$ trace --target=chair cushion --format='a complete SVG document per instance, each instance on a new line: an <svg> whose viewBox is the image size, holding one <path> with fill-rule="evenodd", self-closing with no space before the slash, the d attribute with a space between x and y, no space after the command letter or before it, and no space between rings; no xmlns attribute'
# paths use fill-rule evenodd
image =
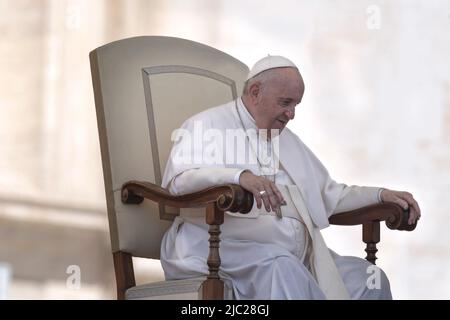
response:
<svg viewBox="0 0 450 320"><path fill-rule="evenodd" d="M202 295L201 289L201 285L206 278L207 277L197 278L178 280L163 281L145 284L129 288L126 292L125 296L127 300L200 300ZM225 279L225 289L224 296L225 300L233 300L233 294L232 287Z"/></svg>

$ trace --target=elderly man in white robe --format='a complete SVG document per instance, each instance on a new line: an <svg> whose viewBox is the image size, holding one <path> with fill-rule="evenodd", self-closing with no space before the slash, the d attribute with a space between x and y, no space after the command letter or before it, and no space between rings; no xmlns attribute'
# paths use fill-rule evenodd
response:
<svg viewBox="0 0 450 320"><path fill-rule="evenodd" d="M420 218L419 206L410 193L374 187L350 186L333 181L324 166L296 135L286 128L288 121L294 118L296 106L301 102L305 87L298 68L288 59L278 56L269 56L258 61L249 73L242 97L234 101L202 112L185 121L180 132L175 137L175 142L165 171L162 186L177 195L198 191L219 184L239 184L254 195L254 206L249 214L243 214L227 212L222 226L220 253L222 262L219 275L232 286L235 299L392 299L390 285L386 275L380 269L377 287L368 285L370 263L360 258L340 256L327 248L319 230L329 226L328 219L333 214L381 202L393 202L410 209L410 225ZM167 279L180 279L207 275L208 229L203 216L197 212L190 211L181 214L165 234L161 249L161 262ZM191 137L200 132L206 133L207 138ZM187 140L185 134L192 134Z"/></svg>

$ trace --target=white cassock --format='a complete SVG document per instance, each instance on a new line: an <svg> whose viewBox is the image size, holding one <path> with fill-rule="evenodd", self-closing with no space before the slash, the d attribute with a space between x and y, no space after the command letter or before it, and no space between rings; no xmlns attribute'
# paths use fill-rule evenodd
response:
<svg viewBox="0 0 450 320"><path fill-rule="evenodd" d="M221 258L220 276L232 284L236 299L391 299L390 285L382 270L376 286L367 286L367 280L373 274L367 270L371 264L361 258L340 256L327 248L319 231L329 225L328 218L333 214L358 208L379 202L379 188L352 186L337 183L331 179L326 169L309 149L286 127L278 137L271 140L279 144L274 148L281 163L275 175L275 182L288 204L282 207L283 218L279 219L275 214L256 207L256 201L249 215L227 212L221 230L220 254ZM185 194L220 184L238 183L240 174L244 168L258 175L263 173L261 163L274 165L273 158L258 163L252 153L261 160L267 153L254 152L259 146L260 141L252 138L251 132L257 128L254 120L240 98L227 104L204 111L187 120L178 133L167 164L162 185L174 194ZM187 210L181 212L164 236L161 249L161 262L167 279L184 279L208 274L207 259L209 248L208 226L205 222L204 212L196 210ZM229 134L242 133L233 139Z"/></svg>

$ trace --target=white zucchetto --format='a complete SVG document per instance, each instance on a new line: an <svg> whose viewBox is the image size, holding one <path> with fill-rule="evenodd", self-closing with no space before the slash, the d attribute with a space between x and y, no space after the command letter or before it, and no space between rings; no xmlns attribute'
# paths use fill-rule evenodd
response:
<svg viewBox="0 0 450 320"><path fill-rule="evenodd" d="M255 63L253 67L250 71L248 75L246 80L248 80L254 77L260 73L262 72L270 69L286 67L290 67L298 69L296 65L293 62L286 58L281 56L272 56L268 55L268 56L261 59Z"/></svg>

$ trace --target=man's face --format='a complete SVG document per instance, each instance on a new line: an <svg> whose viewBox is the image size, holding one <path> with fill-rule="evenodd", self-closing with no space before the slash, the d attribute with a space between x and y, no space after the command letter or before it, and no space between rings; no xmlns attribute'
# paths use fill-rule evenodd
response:
<svg viewBox="0 0 450 320"><path fill-rule="evenodd" d="M258 104L256 108L256 116L255 118L258 128L263 129L276 129L283 130L287 123L295 117L295 106L300 103L304 92L304 86L302 78L296 69L290 68L281 68L275 72L279 72L279 76L266 82L260 89L260 95L258 98Z"/></svg>

